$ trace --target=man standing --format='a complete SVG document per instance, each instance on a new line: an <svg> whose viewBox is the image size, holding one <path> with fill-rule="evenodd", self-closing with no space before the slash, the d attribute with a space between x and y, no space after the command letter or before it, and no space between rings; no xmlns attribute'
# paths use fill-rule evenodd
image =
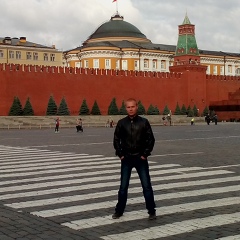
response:
<svg viewBox="0 0 240 240"><path fill-rule="evenodd" d="M125 102L125 106L127 111L128 116L118 121L116 128L115 128L113 144L116 151L116 155L121 159L121 178L120 187L118 193L118 202L115 209L115 213L111 216L114 220L122 216L126 206L127 200L128 190L132 169L135 168L139 176L142 185L143 191L144 196L149 216L149 220L156 219L156 214L154 196L150 178L148 161L147 158L151 153L155 142L155 140L150 124L148 120L137 115L138 106L136 100L131 98Z"/></svg>

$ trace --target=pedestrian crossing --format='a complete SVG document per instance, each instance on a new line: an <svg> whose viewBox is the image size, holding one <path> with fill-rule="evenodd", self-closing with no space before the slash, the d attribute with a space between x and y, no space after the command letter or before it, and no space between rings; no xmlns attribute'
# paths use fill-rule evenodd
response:
<svg viewBox="0 0 240 240"><path fill-rule="evenodd" d="M150 171L157 207L158 220L148 223L141 186L137 174L133 171L130 184L128 201L126 211L120 219L115 220L111 218L116 203L120 174L120 160L116 157L109 157L99 154L92 155L84 153L80 154L35 148L6 146L0 145L0 200L6 206L21 211L29 212L33 215L52 220L62 225L87 234L97 230L98 238L107 240L114 239L159 239L174 236L184 240L184 234L194 233L199 231L228 226L233 227L240 224L240 177L233 171L228 170L226 166L218 167L187 167L174 163L163 164L156 158L150 158ZM228 235L220 236L214 239L240 239L236 231L228 231Z"/></svg>

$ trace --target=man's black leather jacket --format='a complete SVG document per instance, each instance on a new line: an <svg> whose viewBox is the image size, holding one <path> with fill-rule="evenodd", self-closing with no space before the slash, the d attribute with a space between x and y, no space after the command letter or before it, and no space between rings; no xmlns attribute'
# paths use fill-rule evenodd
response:
<svg viewBox="0 0 240 240"><path fill-rule="evenodd" d="M114 134L114 139L113 143L116 151L116 155L120 157L128 155L138 155L146 157L150 155L152 150L154 146L155 140L151 127L148 120L137 115L133 119L128 116L118 121Z"/></svg>

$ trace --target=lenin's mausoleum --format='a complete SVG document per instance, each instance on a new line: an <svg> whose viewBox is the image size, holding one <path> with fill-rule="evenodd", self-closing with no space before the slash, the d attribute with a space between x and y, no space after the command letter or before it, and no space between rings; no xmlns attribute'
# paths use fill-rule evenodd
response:
<svg viewBox="0 0 240 240"><path fill-rule="evenodd" d="M193 107L195 105L201 114L206 105L216 111L220 119L229 115L229 109L234 113L236 118L240 119L238 108L240 104L239 96L240 80L239 76L207 74L207 64L202 64L199 51L195 37L195 26L191 24L187 16L179 27L179 32L177 44L168 67L169 71L164 72L151 70L145 71L145 67L149 64L146 57L142 58L141 52L151 57L154 45L136 28L124 21L119 15L115 15L111 20L100 27L86 41L81 48L63 53L63 59L77 56L80 63L79 67L71 66L71 62L66 66L46 66L10 64L4 63L0 64L0 115L7 115L16 95L23 104L28 97L31 102L35 115L46 115L46 109L50 96L53 96L58 105L64 96L72 116L78 114L82 102L85 98L90 109L96 99L102 115L107 114L109 105L113 98L116 98L117 104L120 108L123 100L132 97L140 100L146 109L151 104L158 107L161 113L166 105L173 113L177 104ZM93 54L100 48L105 50L106 54L110 54L111 65L109 69L101 66L103 60L109 67L109 63L103 53L97 58ZM157 68L158 59L152 58L151 63L152 68ZM126 68L126 64L135 66L135 69ZM128 48L129 56L123 54ZM78 55L74 52L78 51Z"/></svg>

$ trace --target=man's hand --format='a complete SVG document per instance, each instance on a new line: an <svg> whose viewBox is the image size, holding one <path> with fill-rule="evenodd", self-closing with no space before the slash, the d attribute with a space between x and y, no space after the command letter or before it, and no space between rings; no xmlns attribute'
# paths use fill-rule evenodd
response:
<svg viewBox="0 0 240 240"><path fill-rule="evenodd" d="M123 156L119 159L123 160L124 158L124 156Z"/></svg>
<svg viewBox="0 0 240 240"><path fill-rule="evenodd" d="M141 156L142 161L143 160L145 160L147 159L143 156Z"/></svg>

